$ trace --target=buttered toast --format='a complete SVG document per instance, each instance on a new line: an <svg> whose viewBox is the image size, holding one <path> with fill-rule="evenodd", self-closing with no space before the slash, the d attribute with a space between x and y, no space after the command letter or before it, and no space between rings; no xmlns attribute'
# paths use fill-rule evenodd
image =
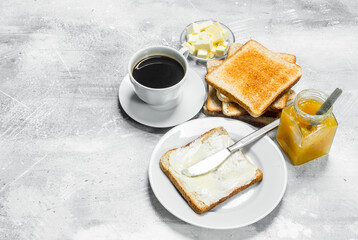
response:
<svg viewBox="0 0 358 240"><path fill-rule="evenodd" d="M200 176L194 177L188 177L180 173L186 168L221 150L226 147L230 146L233 142L226 130L222 127L217 127L205 133L195 140L185 146L167 151L160 159L160 167L190 206L196 213L201 214L208 211L232 196L254 184L262 180L264 173L252 163L239 151L235 152L227 159L215 170Z"/></svg>
<svg viewBox="0 0 358 240"><path fill-rule="evenodd" d="M276 99L290 89L300 78L302 74L301 68L295 64L287 62L254 40L250 40L244 45L233 55L224 61L217 69L206 75L206 81L216 89L233 99L253 117L260 117Z"/></svg>

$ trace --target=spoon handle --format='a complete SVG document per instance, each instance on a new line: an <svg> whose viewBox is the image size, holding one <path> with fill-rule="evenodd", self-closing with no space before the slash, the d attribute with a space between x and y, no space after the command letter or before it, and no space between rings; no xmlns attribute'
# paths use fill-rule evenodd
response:
<svg viewBox="0 0 358 240"><path fill-rule="evenodd" d="M340 88L336 88L332 93L322 105L316 113L315 115L323 115L325 113L331 108L334 103L342 93L342 90Z"/></svg>

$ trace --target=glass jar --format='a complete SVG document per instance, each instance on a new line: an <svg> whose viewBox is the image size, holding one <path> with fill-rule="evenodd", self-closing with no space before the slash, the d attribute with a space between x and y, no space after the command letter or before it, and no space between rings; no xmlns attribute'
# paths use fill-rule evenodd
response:
<svg viewBox="0 0 358 240"><path fill-rule="evenodd" d="M300 92L295 98L294 103L285 108L282 112L279 126L276 138L278 142L290 159L293 165L299 165L315 159L327 154L329 152L338 124L332 112L332 108L322 115L315 115L315 114L327 98L325 94L319 91L310 89Z"/></svg>

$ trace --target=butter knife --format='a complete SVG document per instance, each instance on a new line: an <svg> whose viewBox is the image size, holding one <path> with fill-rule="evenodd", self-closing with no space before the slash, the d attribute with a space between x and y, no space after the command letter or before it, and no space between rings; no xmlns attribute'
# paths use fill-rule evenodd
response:
<svg viewBox="0 0 358 240"><path fill-rule="evenodd" d="M238 141L232 145L212 155L193 165L183 170L182 169L182 174L191 177L202 175L215 169L222 163L233 153L258 139L278 126L280 122L280 119L278 119L260 129L255 131L243 138Z"/></svg>

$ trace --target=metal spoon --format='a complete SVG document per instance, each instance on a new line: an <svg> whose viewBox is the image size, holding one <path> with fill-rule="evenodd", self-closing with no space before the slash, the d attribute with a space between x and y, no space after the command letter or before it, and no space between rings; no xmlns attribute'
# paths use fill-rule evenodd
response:
<svg viewBox="0 0 358 240"><path fill-rule="evenodd" d="M336 88L326 100L315 114L316 115L322 115L328 111L332 106L334 103L342 93L343 92L340 88Z"/></svg>
<svg viewBox="0 0 358 240"><path fill-rule="evenodd" d="M315 114L316 115L322 115L326 113L333 105L334 103L342 93L343 92L340 88L336 88L330 95ZM308 130L312 128L312 126L320 124L318 123L311 123L307 128Z"/></svg>

